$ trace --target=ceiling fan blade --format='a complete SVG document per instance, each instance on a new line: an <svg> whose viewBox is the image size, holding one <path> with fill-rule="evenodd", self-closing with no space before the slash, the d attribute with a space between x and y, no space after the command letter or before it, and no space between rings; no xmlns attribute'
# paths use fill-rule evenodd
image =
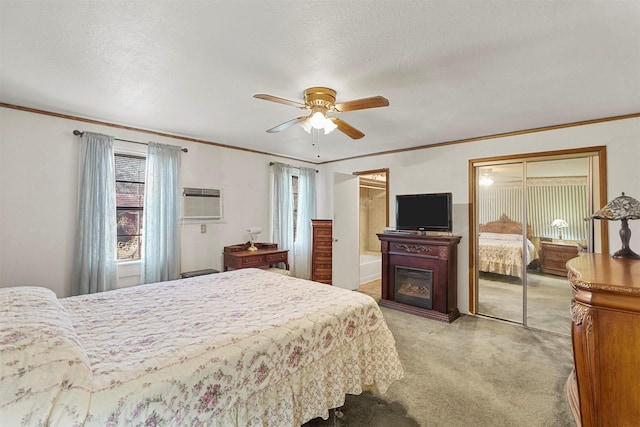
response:
<svg viewBox="0 0 640 427"><path fill-rule="evenodd" d="M303 109L308 109L308 106L303 103L282 98L266 94L256 94L252 97L256 98L274 102L292 106Z"/></svg>
<svg viewBox="0 0 640 427"><path fill-rule="evenodd" d="M364 109L380 107L389 106L389 100L382 96L375 96L366 98L338 103L334 105L335 110L339 112L343 112Z"/></svg>
<svg viewBox="0 0 640 427"><path fill-rule="evenodd" d="M364 137L364 133L363 133L350 125L344 121L338 118L331 118L332 121L337 125L337 129L353 139L359 139Z"/></svg>
<svg viewBox="0 0 640 427"><path fill-rule="evenodd" d="M267 130L266 132L271 133L276 133L281 131L295 124L305 120L306 119L307 119L306 115L301 117L295 118Z"/></svg>

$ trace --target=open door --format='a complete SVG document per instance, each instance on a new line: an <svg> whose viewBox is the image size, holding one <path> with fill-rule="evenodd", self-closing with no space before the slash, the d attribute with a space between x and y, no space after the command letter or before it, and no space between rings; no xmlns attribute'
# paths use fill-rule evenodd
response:
<svg viewBox="0 0 640 427"><path fill-rule="evenodd" d="M359 177L354 175L338 173L334 173L334 197L333 204L334 208L333 219L333 252L332 281L333 285L350 290L356 289L359 284Z"/></svg>

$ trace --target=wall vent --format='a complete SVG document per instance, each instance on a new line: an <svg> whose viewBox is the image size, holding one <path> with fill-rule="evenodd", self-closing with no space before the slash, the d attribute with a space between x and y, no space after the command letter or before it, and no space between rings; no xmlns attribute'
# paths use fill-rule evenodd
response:
<svg viewBox="0 0 640 427"><path fill-rule="evenodd" d="M182 215L183 219L218 219L222 218L222 193L220 189L194 188L188 188L183 188Z"/></svg>

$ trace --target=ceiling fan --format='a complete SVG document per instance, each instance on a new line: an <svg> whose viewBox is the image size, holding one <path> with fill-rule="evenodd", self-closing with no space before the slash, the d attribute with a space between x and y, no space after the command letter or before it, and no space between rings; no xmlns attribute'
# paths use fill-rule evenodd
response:
<svg viewBox="0 0 640 427"><path fill-rule="evenodd" d="M325 135L337 128L337 129L353 139L361 139L364 134L341 119L327 115L327 113L337 113L372 108L388 106L389 100L381 96L376 96L349 101L336 103L336 90L324 87L312 87L304 90L304 103L290 100L266 94L257 94L253 97L296 107L302 109L310 110L309 115L295 118L267 130L270 133L277 133L299 122L305 130L310 133L312 128L319 129L324 129Z"/></svg>

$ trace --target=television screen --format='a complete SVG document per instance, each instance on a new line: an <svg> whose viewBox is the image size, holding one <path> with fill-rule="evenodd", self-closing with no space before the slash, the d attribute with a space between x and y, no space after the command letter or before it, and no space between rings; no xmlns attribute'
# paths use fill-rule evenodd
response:
<svg viewBox="0 0 640 427"><path fill-rule="evenodd" d="M434 193L430 194L396 195L396 229L401 230L430 231L448 232L452 231L452 193Z"/></svg>

